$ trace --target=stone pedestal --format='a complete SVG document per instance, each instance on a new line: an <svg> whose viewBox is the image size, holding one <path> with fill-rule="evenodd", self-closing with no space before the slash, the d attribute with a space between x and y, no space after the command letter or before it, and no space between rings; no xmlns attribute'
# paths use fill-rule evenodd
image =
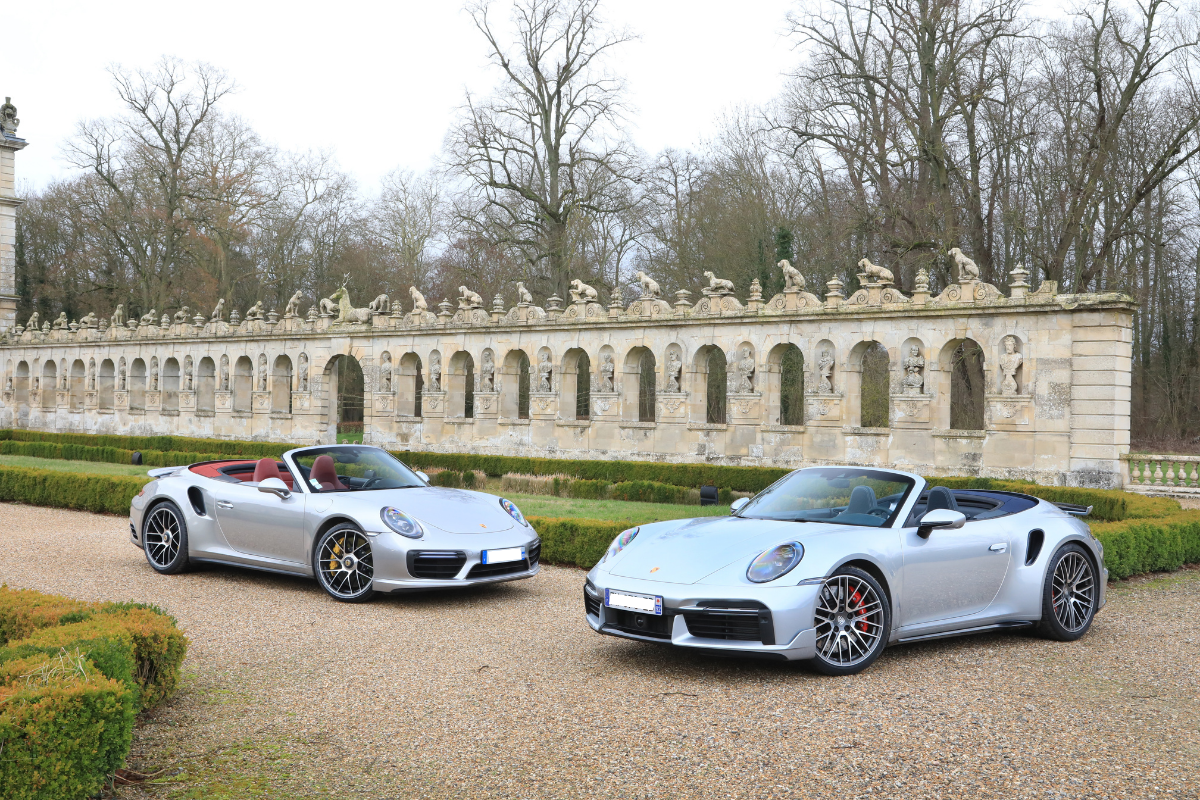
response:
<svg viewBox="0 0 1200 800"><path fill-rule="evenodd" d="M196 407L196 393L193 391L184 391L179 393L179 405L181 411L194 411Z"/></svg>
<svg viewBox="0 0 1200 800"><path fill-rule="evenodd" d="M530 418L536 420L554 420L558 414L558 397L556 393L530 392Z"/></svg>
<svg viewBox="0 0 1200 800"><path fill-rule="evenodd" d="M446 392L440 392L424 391L422 394L422 414L423 418L432 418L441 419L445 417L446 403Z"/></svg>
<svg viewBox="0 0 1200 800"><path fill-rule="evenodd" d="M659 392L656 397L657 404L656 413L656 419L661 422L668 423L682 423L687 421L688 407L688 392L673 393Z"/></svg>
<svg viewBox="0 0 1200 800"><path fill-rule="evenodd" d="M98 409L98 392L95 390L89 390L85 392L84 399L84 403L85 409Z"/></svg>
<svg viewBox="0 0 1200 800"><path fill-rule="evenodd" d="M219 413L232 411L232 392L228 391L217 391L215 394L215 410Z"/></svg>
<svg viewBox="0 0 1200 800"><path fill-rule="evenodd" d="M254 413L268 413L271 409L271 393L268 391L254 391L252 394L252 404L251 408Z"/></svg>
<svg viewBox="0 0 1200 800"><path fill-rule="evenodd" d="M1034 410L1033 396L1028 395L989 395L985 397L988 428L1003 430L1008 429L1017 429L1030 426L1033 420Z"/></svg>
<svg viewBox="0 0 1200 800"><path fill-rule="evenodd" d="M146 391L145 396L145 408L149 411L157 411L161 410L161 391Z"/></svg>
<svg viewBox="0 0 1200 800"><path fill-rule="evenodd" d="M128 391L114 391L114 408L117 410L121 410L128 411L129 407L129 395ZM59 393L62 395L66 395L66 393Z"/></svg>
<svg viewBox="0 0 1200 800"><path fill-rule="evenodd" d="M615 420L620 419L620 395L615 392L599 392L593 391L590 397L591 407L590 411L591 419L596 421Z"/></svg>
<svg viewBox="0 0 1200 800"><path fill-rule="evenodd" d="M473 396L474 398L474 407L473 411L475 419L497 419L499 415L500 401L500 394L497 392L482 392L476 391Z"/></svg>
<svg viewBox="0 0 1200 800"><path fill-rule="evenodd" d="M69 408L70 404L70 397L68 391L59 390L55 392L56 406L60 408Z"/></svg>
<svg viewBox="0 0 1200 800"><path fill-rule="evenodd" d="M805 420L807 425L835 424L840 426L843 418L843 396L836 394L821 394L806 396L806 407Z"/></svg>
<svg viewBox="0 0 1200 800"><path fill-rule="evenodd" d="M893 426L902 427L909 427L913 426L926 427L932 422L931 407L933 396L922 394L892 394L891 399L891 408L890 419Z"/></svg>
<svg viewBox="0 0 1200 800"><path fill-rule="evenodd" d="M387 393L377 392L372 395L371 407L377 415L390 415L394 413L395 409L395 395L392 393Z"/></svg>
<svg viewBox="0 0 1200 800"><path fill-rule="evenodd" d="M727 395L727 419L730 424L743 425L751 424L758 425L762 420L761 405L762 397L761 393L731 393Z"/></svg>
<svg viewBox="0 0 1200 800"><path fill-rule="evenodd" d="M293 413L308 412L311 408L311 393L307 392L292 392L292 405Z"/></svg>

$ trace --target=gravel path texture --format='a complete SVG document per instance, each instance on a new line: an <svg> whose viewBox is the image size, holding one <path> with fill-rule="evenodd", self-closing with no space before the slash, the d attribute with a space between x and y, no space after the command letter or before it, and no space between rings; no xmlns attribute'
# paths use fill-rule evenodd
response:
<svg viewBox="0 0 1200 800"><path fill-rule="evenodd" d="M166 783L122 792L129 797L575 798L966 797L1027 798L1192 798L1200 794L1200 570L1191 570L1116 584L1091 632L1077 643L1056 643L1021 634L980 636L890 648L867 673L848 678L821 677L801 666L711 659L663 647L598 636L582 620L582 570L548 567L531 580L459 592L385 597L362 607L335 603L310 581L215 566L168 578L155 574L128 540L126 519L0 503L0 579L11 585L90 599L149 601L173 613L191 640L184 685L175 699L141 719L130 764L145 770L165 769Z"/></svg>

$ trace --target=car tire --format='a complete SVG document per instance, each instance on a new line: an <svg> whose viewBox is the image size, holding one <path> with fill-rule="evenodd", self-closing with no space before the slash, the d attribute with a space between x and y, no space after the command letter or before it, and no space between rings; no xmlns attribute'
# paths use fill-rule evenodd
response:
<svg viewBox="0 0 1200 800"><path fill-rule="evenodd" d="M357 526L351 523L341 523L331 528L319 537L313 552L313 567L315 576L322 587L332 598L341 602L360 603L370 601L377 594L373 588L373 555L370 538Z"/></svg>
<svg viewBox="0 0 1200 800"><path fill-rule="evenodd" d="M183 513L176 504L170 501L162 501L150 507L143 518L141 536L142 548L148 562L153 569L162 574L177 574L186 570L190 564L188 553L188 533Z"/></svg>
<svg viewBox="0 0 1200 800"><path fill-rule="evenodd" d="M1096 567L1086 550L1079 543L1069 542L1058 549L1049 561L1043 585L1042 608L1042 618L1037 628L1038 633L1046 638L1059 641L1074 641L1082 637L1090 628L1096 614L1099 588Z"/></svg>
<svg viewBox="0 0 1200 800"><path fill-rule="evenodd" d="M817 601L815 619L817 654L809 663L816 671L833 676L851 675L863 671L875 661L886 647L891 627L890 601L879 583L869 572L850 566L846 566L839 569L822 584Z"/></svg>

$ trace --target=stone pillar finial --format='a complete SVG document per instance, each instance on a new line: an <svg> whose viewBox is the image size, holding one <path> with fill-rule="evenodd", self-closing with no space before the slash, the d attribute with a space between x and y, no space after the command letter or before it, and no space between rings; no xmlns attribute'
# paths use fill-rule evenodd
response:
<svg viewBox="0 0 1200 800"><path fill-rule="evenodd" d="M828 308L836 308L840 305L844 295L842 291L844 284L836 275L832 279L827 282L828 291L826 295L826 304Z"/></svg>
<svg viewBox="0 0 1200 800"><path fill-rule="evenodd" d="M1027 280L1029 273L1022 265L1017 265L1010 273L1010 283L1009 281L1011 299L1019 299L1024 298L1027 294L1030 286Z"/></svg>

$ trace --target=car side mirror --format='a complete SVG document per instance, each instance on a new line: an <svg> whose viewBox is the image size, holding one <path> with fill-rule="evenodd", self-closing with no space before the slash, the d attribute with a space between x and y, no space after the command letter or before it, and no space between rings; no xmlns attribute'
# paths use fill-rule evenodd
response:
<svg viewBox="0 0 1200 800"><path fill-rule="evenodd" d="M258 484L258 491L277 495L281 499L285 499L289 497L291 492L280 478L266 478Z"/></svg>
<svg viewBox="0 0 1200 800"><path fill-rule="evenodd" d="M945 529L961 529L967 519L963 513L949 509L935 509L923 515L919 522L918 535L922 538L928 538L934 528Z"/></svg>
<svg viewBox="0 0 1200 800"><path fill-rule="evenodd" d="M427 484L430 483L429 477L425 472L421 471L416 471L415 474L422 480Z"/></svg>
<svg viewBox="0 0 1200 800"><path fill-rule="evenodd" d="M731 504L730 508L731 514L735 514L749 502L749 498L742 497L736 500Z"/></svg>

